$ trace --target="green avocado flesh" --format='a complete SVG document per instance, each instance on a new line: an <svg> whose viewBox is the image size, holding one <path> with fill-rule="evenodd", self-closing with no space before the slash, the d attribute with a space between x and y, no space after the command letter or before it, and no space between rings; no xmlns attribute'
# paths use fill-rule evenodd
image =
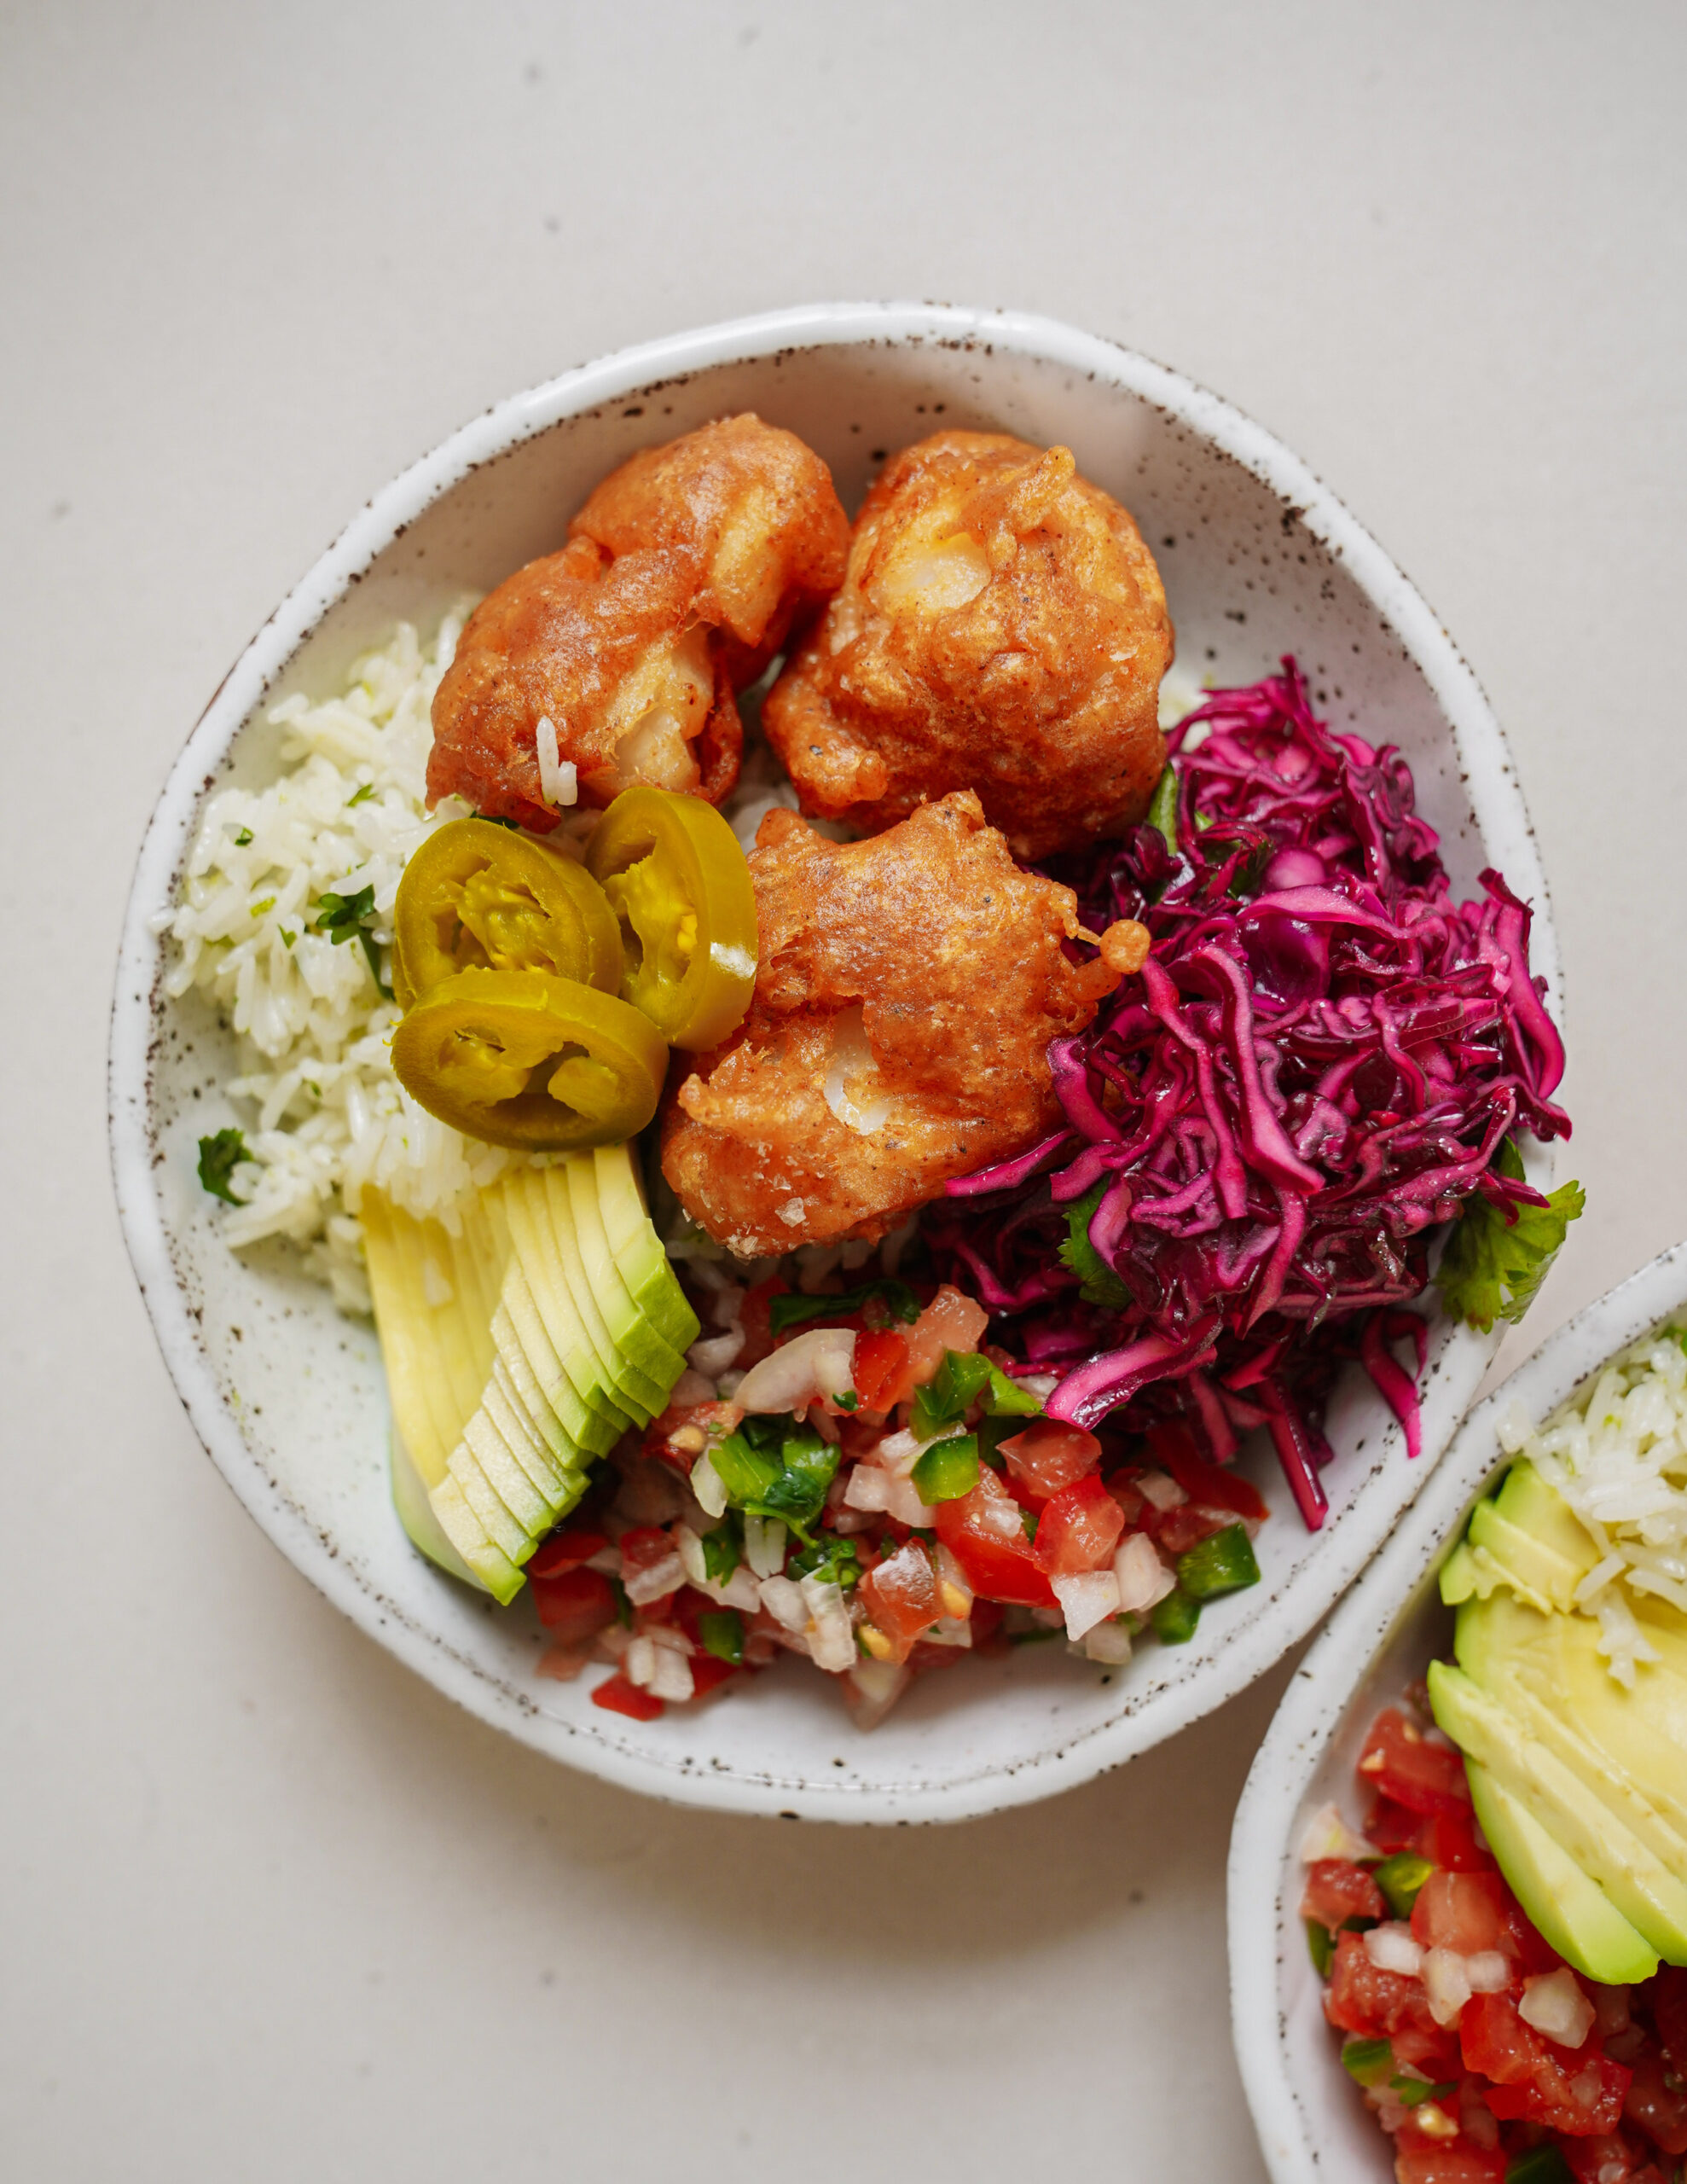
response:
<svg viewBox="0 0 1687 2184"><path fill-rule="evenodd" d="M1596 1617L1576 1609L1574 1589L1599 1561L1599 1548L1566 1502L1528 1461L1517 1462L1495 1496L1481 1502L1441 1575L1442 1599L1457 1608L1456 1665L1433 1664L1428 1682L1436 1723L1464 1750L1476 1815L1505 1876L1531 1920L1566 1960L1591 1978L1617 1984L1649 1976L1657 1960L1687 1964L1687 1618L1660 1600L1630 1600L1660 1659L1638 1664L1632 1690L1610 1676Z"/></svg>
<svg viewBox="0 0 1687 2184"><path fill-rule="evenodd" d="M585 1492L590 1463L664 1408L699 1329L645 1211L628 1147L618 1147L548 1170L519 1170L472 1203L455 1238L434 1222L419 1222L371 1190L364 1195L366 1256L394 1413L391 1472L395 1507L413 1542L440 1566L508 1601L523 1585L522 1565ZM616 1200L612 1219L601 1202L606 1193Z"/></svg>

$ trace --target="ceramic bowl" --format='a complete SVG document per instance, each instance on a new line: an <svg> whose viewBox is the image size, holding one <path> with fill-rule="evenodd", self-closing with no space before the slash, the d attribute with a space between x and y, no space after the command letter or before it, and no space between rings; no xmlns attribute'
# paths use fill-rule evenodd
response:
<svg viewBox="0 0 1687 2184"><path fill-rule="evenodd" d="M1352 1813L1354 1769L1371 1719L1451 1647L1454 1617L1441 1605L1436 1577L1472 1506L1509 1463L1497 1444L1498 1421L1515 1400L1534 1419L1545 1417L1591 1379L1611 1356L1687 1304L1687 1244L1676 1246L1560 1328L1513 1376L1468 1416L1426 1490L1305 1658L1255 1757L1233 1826L1228 1884L1233 2036L1247 2094L1273 2184L1314 2184L1314 2180L1388 2184L1394 2172L1387 2142L1339 2062L1339 2039L1326 2024L1298 1910L1304 1879L1297 1849L1307 1816L1330 1801Z"/></svg>
<svg viewBox="0 0 1687 2184"><path fill-rule="evenodd" d="M832 1693L793 1662L731 1699L641 1726L591 1706L586 1686L535 1681L539 1634L527 1611L497 1615L412 1553L390 1508L385 1475L386 1401L374 1339L276 1256L235 1258L221 1245L194 1169L196 1136L232 1117L216 1089L229 1072L229 1040L205 1014L165 1001L152 915L171 900L205 795L229 779L264 780L276 763L268 706L297 689L320 696L400 617L427 626L465 588L483 590L558 541L591 485L633 451L722 414L751 408L813 443L853 507L884 454L943 426L983 425L1074 447L1081 469L1133 508L1163 569L1186 666L1223 682L1252 681L1292 650L1330 720L1403 746L1461 892L1493 863L1536 905L1535 961L1557 996L1557 957L1535 845L1502 738L1475 680L1425 602L1330 493L1272 437L1215 396L1134 354L1059 324L1007 312L854 304L808 307L661 340L585 366L495 407L414 466L367 506L269 620L217 689L169 777L142 850L124 937L112 1027L110 1091L114 1170L125 1236L170 1369L199 1433L229 1484L285 1554L357 1623L464 1707L561 1760L666 1798L748 1810L873 1821L955 1818L1042 1797L1131 1758L1240 1690L1313 1625L1359 1571L1431 1470L1481 1380L1492 1343L1441 1325L1424 1388L1426 1454L1409 1463L1399 1432L1363 1380L1342 1388L1332 1412L1330 1521L1307 1536L1273 1473L1259 1472L1274 1511L1261 1540L1261 1585L1208 1612L1192 1643L1142 1651L1112 1676L1041 1647L925 1680L878 1731L858 1735Z"/></svg>

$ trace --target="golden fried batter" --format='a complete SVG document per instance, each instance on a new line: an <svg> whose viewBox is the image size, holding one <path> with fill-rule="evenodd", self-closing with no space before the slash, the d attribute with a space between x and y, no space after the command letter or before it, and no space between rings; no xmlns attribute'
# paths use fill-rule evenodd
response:
<svg viewBox="0 0 1687 2184"><path fill-rule="evenodd" d="M430 801L456 793L480 810L543 832L556 823L559 811L545 800L538 749L542 720L552 723L559 761L576 766L580 802L600 806L635 781L697 793L717 804L737 780L742 735L733 694L759 674L798 614L818 605L842 580L848 526L824 462L793 435L747 415L717 421L633 458L600 485L571 523L565 549L528 565L500 584L472 613L433 701L434 743L426 780Z"/></svg>
<svg viewBox="0 0 1687 2184"><path fill-rule="evenodd" d="M1051 1038L1086 1026L1121 974L1104 961L1070 962L1061 944L1078 931L1072 892L1017 868L970 791L925 805L877 838L838 845L781 809L763 818L751 859L760 937L760 966L751 1008L733 1039L700 1062L671 1095L664 1124L663 1170L692 1217L740 1258L779 1253L801 1244L881 1236L954 1176L1022 1151L1059 1119L1046 1054Z"/></svg>
<svg viewBox="0 0 1687 2184"><path fill-rule="evenodd" d="M1166 758L1157 717L1159 682L1173 656L1174 637L1157 568L1127 510L1078 475L1069 449L1040 450L1006 435L951 430L901 451L871 488L854 532L844 584L781 675L763 706L764 727L809 811L874 829L954 789L971 787L1017 856L1032 860L1122 829L1143 816Z"/></svg>

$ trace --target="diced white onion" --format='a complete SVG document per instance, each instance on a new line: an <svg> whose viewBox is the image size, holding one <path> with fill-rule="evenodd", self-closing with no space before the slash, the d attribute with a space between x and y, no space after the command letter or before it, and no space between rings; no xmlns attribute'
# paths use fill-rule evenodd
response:
<svg viewBox="0 0 1687 2184"><path fill-rule="evenodd" d="M1157 1510L1163 1512L1183 1504L1187 1499L1186 1493L1167 1472L1151 1469L1138 1476L1133 1482Z"/></svg>
<svg viewBox="0 0 1687 2184"><path fill-rule="evenodd" d="M899 1483L891 1472L871 1463L860 1462L850 1467L844 1487L844 1503L846 1507L871 1513L888 1511L894 1490Z"/></svg>
<svg viewBox="0 0 1687 2184"><path fill-rule="evenodd" d="M771 1578L782 1571L786 1554L786 1528L782 1520L761 1518L746 1513L743 1520L745 1559L752 1572L759 1578Z"/></svg>
<svg viewBox="0 0 1687 2184"><path fill-rule="evenodd" d="M831 1327L811 1330L797 1337L750 1368L738 1385L733 1399L745 1411L757 1413L795 1412L805 1409L816 1394L835 1396L847 1391L853 1385L854 1330Z"/></svg>
<svg viewBox="0 0 1687 2184"><path fill-rule="evenodd" d="M654 1697L674 1703L683 1703L694 1697L695 1688L693 1673L688 1658L683 1654L669 1648L657 1647L654 1667L648 1687Z"/></svg>
<svg viewBox="0 0 1687 2184"><path fill-rule="evenodd" d="M1518 2011L1523 2020L1555 2043L1570 2048L1580 2048L1586 2039L1594 2022L1594 2008L1570 1969L1562 1967L1554 1972L1526 1978Z"/></svg>
<svg viewBox="0 0 1687 2184"><path fill-rule="evenodd" d="M690 1473L691 1489L699 1505L709 1516L718 1519L723 1516L728 1506L727 1490L706 1449L698 1459Z"/></svg>
<svg viewBox="0 0 1687 2184"><path fill-rule="evenodd" d="M1109 1665L1122 1665L1130 1660L1132 1651L1131 1636L1124 1623L1109 1618L1087 1633L1083 1647L1086 1657L1093 1661Z"/></svg>
<svg viewBox="0 0 1687 2184"><path fill-rule="evenodd" d="M1122 1543L1114 1558L1113 1569L1122 1611L1139 1613L1153 1606L1174 1589L1176 1579L1161 1559L1151 1537L1145 1533L1132 1533Z"/></svg>
<svg viewBox="0 0 1687 2184"><path fill-rule="evenodd" d="M800 1581L799 1589L812 1626L809 1633L810 1650L817 1667L836 1674L849 1668L857 1656L849 1613L841 1587L811 1573Z"/></svg>
<svg viewBox="0 0 1687 2184"><path fill-rule="evenodd" d="M1308 1819L1299 1844L1299 1857L1307 1865L1328 1860L1342 1860L1355 1863L1377 1857L1375 1848L1349 1825L1336 1804L1330 1803L1318 1809Z"/></svg>
<svg viewBox="0 0 1687 2184"><path fill-rule="evenodd" d="M671 1534L684 1569L686 1579L693 1586L701 1588L707 1584L708 1578L701 1538L688 1526L681 1525L674 1527Z"/></svg>
<svg viewBox="0 0 1687 2184"><path fill-rule="evenodd" d="M685 1408L713 1402L716 1399L717 1391L715 1379L688 1366L670 1393L669 1408Z"/></svg>
<svg viewBox="0 0 1687 2184"><path fill-rule="evenodd" d="M1422 1953L1421 1972L1431 2013L1438 2024L1446 2027L1455 2024L1465 2003L1470 1999L1471 1990L1464 1955L1444 1948L1433 1948Z"/></svg>
<svg viewBox="0 0 1687 2184"><path fill-rule="evenodd" d="M953 1618L945 1616L920 1633L921 1641L936 1645L970 1649L972 1644L972 1629L970 1618Z"/></svg>
<svg viewBox="0 0 1687 2184"><path fill-rule="evenodd" d="M635 1606L646 1606L675 1591L686 1582L686 1570L679 1553L675 1551L653 1565L630 1571L623 1571L622 1580L629 1603Z"/></svg>
<svg viewBox="0 0 1687 2184"><path fill-rule="evenodd" d="M856 1727L864 1732L872 1729L882 1721L910 1682L910 1671L903 1665L867 1658L858 1658L849 1670L849 1687L855 1694L851 1712Z"/></svg>
<svg viewBox="0 0 1687 2184"><path fill-rule="evenodd" d="M623 1672L629 1682L641 1688L648 1687L656 1671L656 1648L649 1635L641 1635L631 1640L628 1646L623 1663Z"/></svg>
<svg viewBox="0 0 1687 2184"><path fill-rule="evenodd" d="M1120 1588L1111 1568L1102 1571L1055 1577L1049 1581L1064 1612L1067 1637L1075 1641L1081 1640L1096 1625L1120 1612Z"/></svg>
<svg viewBox="0 0 1687 2184"><path fill-rule="evenodd" d="M786 1629L794 1631L805 1630L809 1619L809 1611L799 1586L782 1575L772 1575L762 1579L759 1589L760 1601Z"/></svg>
<svg viewBox="0 0 1687 2184"><path fill-rule="evenodd" d="M876 1464L906 1477L930 1443L921 1440L910 1431L902 1430L881 1438L872 1454Z"/></svg>
<svg viewBox="0 0 1687 2184"><path fill-rule="evenodd" d="M571 808L577 801L577 775L576 764L560 759L557 729L548 715L542 716L536 725L536 750L540 775L542 798L552 808Z"/></svg>
<svg viewBox="0 0 1687 2184"><path fill-rule="evenodd" d="M1465 1959L1465 1972L1472 1994L1501 1993L1510 1984L1510 1969L1507 1956L1498 1949L1470 1953Z"/></svg>
<svg viewBox="0 0 1687 2184"><path fill-rule="evenodd" d="M724 1333L697 1341L687 1353L688 1366L713 1382L718 1380L720 1374L734 1365L745 1345L746 1336L740 1325Z"/></svg>
<svg viewBox="0 0 1687 2184"><path fill-rule="evenodd" d="M1366 1931L1362 1937L1366 1954L1377 1968L1408 1976L1417 1976L1423 1968L1423 1953L1406 1923L1389 1920Z"/></svg>

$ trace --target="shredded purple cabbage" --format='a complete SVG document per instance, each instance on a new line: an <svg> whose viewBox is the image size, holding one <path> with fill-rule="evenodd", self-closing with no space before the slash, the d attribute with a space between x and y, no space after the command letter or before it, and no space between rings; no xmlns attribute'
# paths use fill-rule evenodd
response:
<svg viewBox="0 0 1687 2184"><path fill-rule="evenodd" d="M1323 1522L1324 1403L1342 1360L1357 1356L1418 1449L1416 1380L1397 1355L1410 1342L1421 1373L1428 1332L1407 1305L1425 1287L1431 1238L1477 1190L1502 1205L1544 1202L1492 1165L1502 1139L1522 1128L1545 1140L1569 1134L1568 1118L1549 1099L1562 1076L1563 1048L1528 967L1529 911L1494 871L1481 873L1482 899L1456 904L1403 756L1318 722L1294 660L1278 677L1213 695L1173 732L1178 850L1151 824L1049 869L1075 889L1087 926L1134 917L1149 927L1152 952L1082 1034L1054 1042L1049 1054L1066 1126L1012 1161L957 1181L925 1217L925 1234L940 1265L997 1316L992 1336L1032 1369L1060 1373L1049 1412L1085 1427L1183 1422L1217 1461L1229 1461L1244 1430L1267 1428L1308 1527ZM1100 1263L1086 1282L1062 1255L1072 1203L1099 1191L1087 1233Z"/></svg>

